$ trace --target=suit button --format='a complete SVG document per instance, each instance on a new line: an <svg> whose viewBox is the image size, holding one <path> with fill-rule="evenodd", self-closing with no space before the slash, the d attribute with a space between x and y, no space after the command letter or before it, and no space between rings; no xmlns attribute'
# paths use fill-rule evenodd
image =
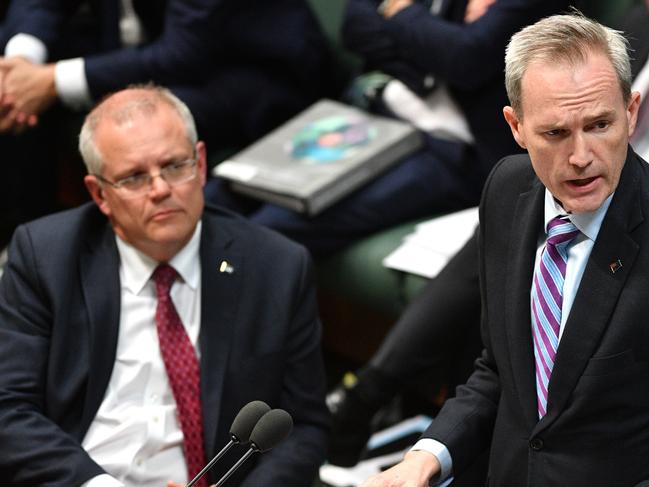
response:
<svg viewBox="0 0 649 487"><path fill-rule="evenodd" d="M531 449L535 451L539 451L543 449L544 445L544 443L542 439L538 438L533 438L530 442L529 444Z"/></svg>

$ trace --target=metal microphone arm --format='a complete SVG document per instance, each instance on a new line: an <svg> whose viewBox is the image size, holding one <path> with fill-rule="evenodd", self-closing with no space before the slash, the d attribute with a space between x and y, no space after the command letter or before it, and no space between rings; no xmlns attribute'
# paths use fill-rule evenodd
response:
<svg viewBox="0 0 649 487"><path fill-rule="evenodd" d="M211 487L221 487L230 476L250 457L255 453L259 451L258 449L253 446L231 467L219 481Z"/></svg>
<svg viewBox="0 0 649 487"><path fill-rule="evenodd" d="M222 456L234 446L237 442L233 436L229 442L225 445L211 461L185 486L187 487L191 487L199 481L215 464Z"/></svg>

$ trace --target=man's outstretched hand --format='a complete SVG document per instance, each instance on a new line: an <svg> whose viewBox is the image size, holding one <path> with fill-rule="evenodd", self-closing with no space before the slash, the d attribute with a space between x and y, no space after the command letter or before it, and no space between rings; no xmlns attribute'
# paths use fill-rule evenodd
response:
<svg viewBox="0 0 649 487"><path fill-rule="evenodd" d="M436 457L430 453L422 451L411 451L406 454L404 458L400 463L381 473L370 478L363 483L360 487L427 487L431 479L440 472L440 464Z"/></svg>

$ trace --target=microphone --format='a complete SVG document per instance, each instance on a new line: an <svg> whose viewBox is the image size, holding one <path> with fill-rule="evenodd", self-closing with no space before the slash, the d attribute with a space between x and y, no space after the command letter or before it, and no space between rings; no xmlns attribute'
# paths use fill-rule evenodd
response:
<svg viewBox="0 0 649 487"><path fill-rule="evenodd" d="M236 416L234 419L230 429L230 433L235 443L247 443L250 441L251 433L262 417L268 413L271 409L264 401L256 400L245 405Z"/></svg>
<svg viewBox="0 0 649 487"><path fill-rule="evenodd" d="M288 436L293 426L293 422L289 413L281 409L272 409L262 416L254 427L250 435L251 446L248 450L225 474L213 487L221 487L232 474L249 458L255 453L259 452L263 453L273 448Z"/></svg>
<svg viewBox="0 0 649 487"><path fill-rule="evenodd" d="M203 469L185 486L191 487L203 477L216 463L226 453L236 444L244 444L249 442L253 430L261 418L270 411L270 407L263 401L256 400L244 405L234 419L230 429L230 433L231 439Z"/></svg>

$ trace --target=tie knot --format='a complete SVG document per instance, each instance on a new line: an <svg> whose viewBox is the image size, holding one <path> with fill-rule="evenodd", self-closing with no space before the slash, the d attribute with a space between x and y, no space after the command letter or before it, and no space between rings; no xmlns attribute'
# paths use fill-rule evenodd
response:
<svg viewBox="0 0 649 487"><path fill-rule="evenodd" d="M153 278L156 285L158 295L165 295L169 294L170 289L178 274L174 268L166 264L160 264L155 270L153 274Z"/></svg>
<svg viewBox="0 0 649 487"><path fill-rule="evenodd" d="M549 222L547 232L547 243L554 246L569 242L579 234L579 230L577 228L568 218L556 217Z"/></svg>

